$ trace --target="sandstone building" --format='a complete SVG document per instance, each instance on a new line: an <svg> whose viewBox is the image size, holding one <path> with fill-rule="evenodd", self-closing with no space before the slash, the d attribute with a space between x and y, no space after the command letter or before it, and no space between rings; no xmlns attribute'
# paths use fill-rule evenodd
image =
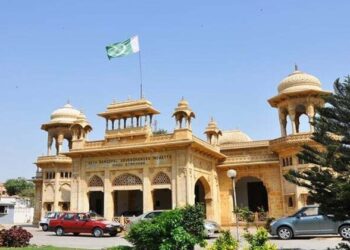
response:
<svg viewBox="0 0 350 250"><path fill-rule="evenodd" d="M204 204L207 217L227 226L233 222L232 182L226 175L228 168L237 170L236 186L238 207L248 207L253 211L266 210L272 217L280 217L291 213L308 203L307 191L284 180L283 174L291 168L305 168L309 166L296 157L302 144L312 144L310 137L313 127L309 125L309 131L301 133L300 126L301 117L305 115L307 122L313 120L316 107L323 105L322 95L330 93L322 90L320 81L314 76L301 72L296 68L294 72L282 80L278 87L277 95L268 100L269 104L278 111L281 137L269 140L253 141L249 136L238 130L221 131L215 121L211 120L205 130L207 140L203 141L192 133L191 124L196 115L186 100L181 100L173 112L176 128L169 134L157 134L151 130L152 119L160 112L147 100L130 100L123 102L112 102L103 113L98 114L106 121L105 137L97 141L88 141L87 136L92 129L85 115L68 104L52 113L51 120L40 127L48 133L47 156L38 157L36 164L38 169L35 179L36 189L35 222L47 211L52 210L95 211L108 219L123 215L127 216L157 209L169 209L199 202ZM62 146L64 139L68 141L69 150L62 153ZM51 149L54 143L55 152Z"/></svg>

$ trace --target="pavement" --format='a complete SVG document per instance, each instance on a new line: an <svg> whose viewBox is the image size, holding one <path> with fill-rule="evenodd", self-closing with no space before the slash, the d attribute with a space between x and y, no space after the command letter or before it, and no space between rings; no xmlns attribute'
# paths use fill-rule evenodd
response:
<svg viewBox="0 0 350 250"><path fill-rule="evenodd" d="M54 232L43 232L40 228L29 225L23 225L24 228L34 235L30 242L31 244L40 245L48 245L60 247L65 247L85 249L104 249L110 247L122 245L129 246L131 245L127 240L123 238L123 235L119 235L115 237L110 237L109 235L99 238L92 237L91 235L85 234L77 236L70 234L63 236L56 236ZM328 236L302 237L289 240L280 240L280 239L271 237L270 242L277 245L278 249L294 249L309 250L313 249L321 250L331 248L335 248L343 240L338 236L330 235ZM247 245L243 237L240 237L240 244L242 248ZM210 245L215 241L215 237L207 241ZM231 230L232 235L236 236L236 230ZM240 230L240 236L243 235L243 230ZM201 249L198 245L195 249L199 250ZM255 228L249 230L254 232Z"/></svg>

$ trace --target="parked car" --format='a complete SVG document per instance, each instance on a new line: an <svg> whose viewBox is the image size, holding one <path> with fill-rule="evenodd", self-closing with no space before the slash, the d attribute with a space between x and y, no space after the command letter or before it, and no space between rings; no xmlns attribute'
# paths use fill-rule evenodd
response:
<svg viewBox="0 0 350 250"><path fill-rule="evenodd" d="M143 220L150 220L158 216L163 212L167 210L155 210L153 211L147 212L140 215L136 217L129 217L130 223L127 227L127 231L129 229L131 225L135 224Z"/></svg>
<svg viewBox="0 0 350 250"><path fill-rule="evenodd" d="M309 235L334 234L340 234L340 236L347 240L350 240L350 220L340 221L334 220L334 215L326 215L322 213L317 205L311 205L313 206L308 206L301 209L293 215L288 217L282 218L271 222L270 227L270 235L277 235L281 239L287 240L292 238L296 236Z"/></svg>
<svg viewBox="0 0 350 250"><path fill-rule="evenodd" d="M52 219L56 219L62 215L62 212L47 212L44 217L40 220L39 225L42 229L43 231L47 231L48 229L49 221Z"/></svg>
<svg viewBox="0 0 350 250"><path fill-rule="evenodd" d="M219 233L220 229L220 226L215 221L205 220L204 221L204 229L205 227L204 233L206 238L210 238L214 236L215 233Z"/></svg>
<svg viewBox="0 0 350 250"><path fill-rule="evenodd" d="M77 213L67 212L58 218L50 220L49 225L49 230L55 232L57 236L61 236L67 233L72 233L76 236L82 233L87 233L91 234L96 237L100 237L107 233L111 236L116 236L118 232L122 232L122 227L119 223L115 222L108 221L104 219L91 219L89 213Z"/></svg>
<svg viewBox="0 0 350 250"><path fill-rule="evenodd" d="M128 229L131 227L129 226L137 223L143 220L150 220L158 216L166 210L155 210L153 211L147 212L140 215L136 217L130 217L130 224L128 227ZM220 231L220 227L216 222L208 220L204 220L204 229L205 227L204 233L206 238L209 238L214 236L214 234L219 232Z"/></svg>

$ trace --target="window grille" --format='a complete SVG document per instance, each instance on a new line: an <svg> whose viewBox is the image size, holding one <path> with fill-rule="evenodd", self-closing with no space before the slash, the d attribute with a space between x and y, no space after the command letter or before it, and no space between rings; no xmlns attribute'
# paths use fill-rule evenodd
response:
<svg viewBox="0 0 350 250"><path fill-rule="evenodd" d="M103 187L103 182L101 178L95 175L90 179L89 184L88 186L91 187Z"/></svg>
<svg viewBox="0 0 350 250"><path fill-rule="evenodd" d="M161 172L157 174L154 178L152 184L171 184L170 177L169 179L168 175L163 172Z"/></svg>
<svg viewBox="0 0 350 250"><path fill-rule="evenodd" d="M113 186L120 186L137 185L142 185L142 182L140 178L134 175L130 174L123 174L115 178L113 182Z"/></svg>

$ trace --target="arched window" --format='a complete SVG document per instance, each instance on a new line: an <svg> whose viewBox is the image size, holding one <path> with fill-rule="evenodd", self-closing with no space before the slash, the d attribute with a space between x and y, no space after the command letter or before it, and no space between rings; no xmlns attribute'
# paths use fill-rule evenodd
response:
<svg viewBox="0 0 350 250"><path fill-rule="evenodd" d="M88 186L91 187L103 187L103 182L101 178L96 175L94 175L89 181Z"/></svg>
<svg viewBox="0 0 350 250"><path fill-rule="evenodd" d="M142 182L140 178L134 175L130 174L123 174L115 178L113 182L113 186L119 186L142 185Z"/></svg>
<svg viewBox="0 0 350 250"><path fill-rule="evenodd" d="M163 172L159 172L153 179L152 184L171 184L170 177L169 179L168 175Z"/></svg>

